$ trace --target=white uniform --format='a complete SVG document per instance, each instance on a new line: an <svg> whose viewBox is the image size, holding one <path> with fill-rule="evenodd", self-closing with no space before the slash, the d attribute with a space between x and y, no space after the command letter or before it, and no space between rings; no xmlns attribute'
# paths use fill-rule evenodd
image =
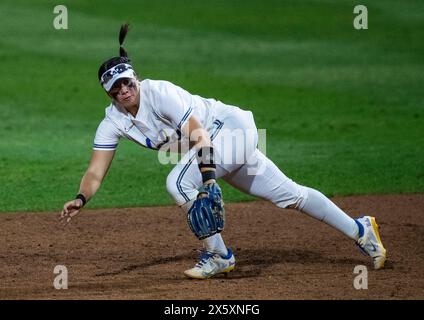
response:
<svg viewBox="0 0 424 320"><path fill-rule="evenodd" d="M218 157L216 174L217 178L222 178L231 185L244 192L271 201L279 207L284 208L291 206L331 225L352 238L356 238L357 228L356 223L320 193L315 190L297 184L283 174L272 161L256 148L258 140L257 131L252 113L223 103L214 99L207 99L191 94L185 90L167 81L146 80L140 81L140 106L135 118L124 109L112 104L106 108L106 116L98 127L94 141L94 150L115 150L120 138L127 138L149 149L159 149L175 143L183 144L188 142L181 135L181 128L193 114L209 133ZM166 182L167 190L181 208L187 212L197 195L197 190L202 184L202 178L197 162L195 151L192 149L187 151L169 174ZM241 137L245 144L244 149L232 139L228 139L228 132L236 132L235 140ZM232 160L239 159L238 154L241 149L243 161L218 161L230 154ZM259 174L251 174L253 168L259 168ZM246 132L254 132L253 138L246 137Z"/></svg>
<svg viewBox="0 0 424 320"><path fill-rule="evenodd" d="M94 150L116 150L120 138L127 138L145 147L153 149L163 148L165 144L178 142L187 143L181 138L181 129L191 115L196 116L208 132L218 154L233 152L236 146L223 136L225 129L241 129L239 135L248 130L255 131L255 137L247 151L243 150L251 160L251 164L259 161L267 166L261 175L247 175L248 165L247 160L240 163L229 162L218 164L216 173L218 178L222 177L232 185L248 193L268 199L283 207L297 202L302 195L297 185L290 180L268 159L256 148L257 142L256 128L252 113L234 106L226 105L214 99L207 99L189 93L185 90L167 81L146 80L140 81L140 108L135 117L122 108L113 104L106 108L106 116L98 127L94 141ZM197 164L194 150L189 150L167 177L167 189L180 207L194 199L202 182L201 175Z"/></svg>

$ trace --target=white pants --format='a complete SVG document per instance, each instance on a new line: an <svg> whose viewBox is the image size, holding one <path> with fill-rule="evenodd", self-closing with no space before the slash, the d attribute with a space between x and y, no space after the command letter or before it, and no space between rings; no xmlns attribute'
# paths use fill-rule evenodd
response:
<svg viewBox="0 0 424 320"><path fill-rule="evenodd" d="M258 141L257 129L251 112L242 110L238 108L224 119L217 121L211 134L211 138L217 155L217 168L216 172L217 178L222 178L231 185L245 193L271 201L279 207L283 208L300 203L305 196L306 190L294 182L282 173L271 160L266 157L261 151L256 148ZM171 171L167 178L167 189L177 204L187 212L197 195L197 190L202 184L202 177L198 167L194 150L190 150Z"/></svg>
<svg viewBox="0 0 424 320"><path fill-rule="evenodd" d="M270 201L280 208L293 208L303 212L314 218L324 222L338 230L351 239L357 240L359 231L356 222L320 192L311 188L299 185L287 177L275 164L256 148L258 140L257 130L251 113L237 108L235 112L224 119L215 122L215 127L211 134L211 139L214 145L217 156L217 178L223 178L227 183L248 194ZM190 150L173 169L167 177L167 189L176 202L185 212L189 210L198 193L197 189L202 185L202 177L196 161L196 154L194 150ZM220 234L204 239L207 250L220 253L225 255L226 250Z"/></svg>

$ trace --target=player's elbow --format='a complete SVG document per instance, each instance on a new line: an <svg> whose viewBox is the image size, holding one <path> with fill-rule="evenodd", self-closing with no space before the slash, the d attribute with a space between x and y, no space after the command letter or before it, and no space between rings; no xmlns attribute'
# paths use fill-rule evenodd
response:
<svg viewBox="0 0 424 320"><path fill-rule="evenodd" d="M183 128L183 133L188 136L191 142L198 147L207 146L211 144L211 142L207 132L203 127L201 123L195 116L191 116L186 123Z"/></svg>
<svg viewBox="0 0 424 320"><path fill-rule="evenodd" d="M211 145L211 141L206 130L202 128L198 128L198 129L192 131L190 135L190 141L195 145L197 149L199 149L206 146L210 146Z"/></svg>
<svg viewBox="0 0 424 320"><path fill-rule="evenodd" d="M103 180L104 176L104 175L99 172L97 172L94 170L87 170L84 176L84 180L88 181L91 184L101 184Z"/></svg>

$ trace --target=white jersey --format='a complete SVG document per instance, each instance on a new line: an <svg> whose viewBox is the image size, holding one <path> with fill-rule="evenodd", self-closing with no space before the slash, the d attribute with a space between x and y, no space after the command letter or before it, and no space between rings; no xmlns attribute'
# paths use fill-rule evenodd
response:
<svg viewBox="0 0 424 320"><path fill-rule="evenodd" d="M139 110L135 117L122 108L113 104L107 107L105 117L99 125L94 140L93 150L116 150L120 138L126 138L150 149L158 149L167 144L171 144L175 142L181 142L181 129L190 116L194 115L211 135L214 122L222 120L238 107L226 105L214 99L207 99L190 93L178 86L166 81L146 79L140 82L140 99Z"/></svg>

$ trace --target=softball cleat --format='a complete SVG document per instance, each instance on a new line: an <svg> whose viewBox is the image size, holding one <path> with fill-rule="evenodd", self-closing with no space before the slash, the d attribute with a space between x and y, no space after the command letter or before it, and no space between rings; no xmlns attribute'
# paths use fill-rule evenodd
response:
<svg viewBox="0 0 424 320"><path fill-rule="evenodd" d="M369 216L366 216L355 219L359 229L359 237L356 243L360 250L364 254L372 257L374 265L374 269L380 269L384 267L385 262L387 258L387 251L382 244L380 236L378 230L378 226L376 222L374 217Z"/></svg>
<svg viewBox="0 0 424 320"><path fill-rule="evenodd" d="M222 273L226 274L230 272L234 269L235 265L235 259L231 249L226 248L228 252L227 256L221 256L220 254L206 251L203 251L200 257L200 261L192 268L185 271L184 273L187 277L197 279L206 279Z"/></svg>

